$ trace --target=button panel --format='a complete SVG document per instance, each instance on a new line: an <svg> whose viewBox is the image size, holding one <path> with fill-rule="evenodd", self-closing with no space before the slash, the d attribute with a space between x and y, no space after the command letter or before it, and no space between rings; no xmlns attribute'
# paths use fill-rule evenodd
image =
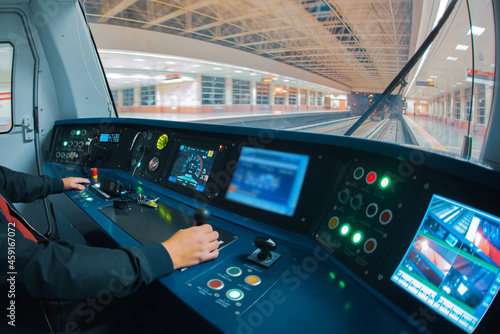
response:
<svg viewBox="0 0 500 334"><path fill-rule="evenodd" d="M410 194L406 189L414 189L414 184L418 181L415 175L403 178L399 176L398 165L379 164L372 161L362 161L357 159L352 162L350 170L346 173L346 177L334 194L333 199L315 236L317 241L328 251L352 269L362 275L369 275L375 264L383 259L382 253L387 246L392 244L390 240L395 236L401 224L396 224L396 219L408 213L411 203L408 199Z"/></svg>
<svg viewBox="0 0 500 334"><path fill-rule="evenodd" d="M281 279L284 273L288 270L295 260L289 256L282 254L283 255L271 268L266 269L250 262L239 257L231 258L225 260L198 276L186 282L186 286L199 294L212 301L220 307L238 316L254 305L273 286ZM247 248L243 247L239 253L250 254L255 250L255 246L252 245Z"/></svg>

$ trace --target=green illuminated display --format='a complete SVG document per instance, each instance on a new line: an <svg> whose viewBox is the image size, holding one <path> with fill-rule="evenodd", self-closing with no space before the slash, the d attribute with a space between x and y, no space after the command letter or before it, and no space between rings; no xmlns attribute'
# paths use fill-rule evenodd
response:
<svg viewBox="0 0 500 334"><path fill-rule="evenodd" d="M356 231L352 236L352 240L353 244L359 244L363 239L363 233L360 231Z"/></svg>
<svg viewBox="0 0 500 334"><path fill-rule="evenodd" d="M385 189L389 187L391 183L391 179L387 176L385 176L380 179L379 185L381 189Z"/></svg>
<svg viewBox="0 0 500 334"><path fill-rule="evenodd" d="M340 229L340 234L341 236L345 236L348 235L351 229L350 225L346 223L347 224L343 224Z"/></svg>

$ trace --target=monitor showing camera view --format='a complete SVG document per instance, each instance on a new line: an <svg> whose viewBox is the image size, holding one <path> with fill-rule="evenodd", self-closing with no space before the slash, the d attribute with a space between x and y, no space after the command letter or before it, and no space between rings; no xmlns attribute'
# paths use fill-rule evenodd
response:
<svg viewBox="0 0 500 334"><path fill-rule="evenodd" d="M408 250L391 278L400 287L432 308L438 313L468 333L473 332L492 303L500 287L500 218L438 195L434 195L421 224Z"/></svg>

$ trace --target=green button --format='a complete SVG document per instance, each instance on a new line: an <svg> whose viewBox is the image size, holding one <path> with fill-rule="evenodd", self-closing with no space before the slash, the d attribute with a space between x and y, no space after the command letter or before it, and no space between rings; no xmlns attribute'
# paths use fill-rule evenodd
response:
<svg viewBox="0 0 500 334"><path fill-rule="evenodd" d="M363 177L364 173L364 169L362 167L358 167L354 172L354 177L357 181L358 180L362 177Z"/></svg>
<svg viewBox="0 0 500 334"><path fill-rule="evenodd" d="M353 244L359 244L363 239L363 233L360 231L356 231L352 236L352 240Z"/></svg>
<svg viewBox="0 0 500 334"><path fill-rule="evenodd" d="M385 176L380 179L379 185L381 189L385 189L389 187L391 183L391 179L387 176Z"/></svg>
<svg viewBox="0 0 500 334"><path fill-rule="evenodd" d="M231 276L236 277L240 275L241 275L242 271L240 268L236 267L231 267L226 270L226 273Z"/></svg>
<svg viewBox="0 0 500 334"><path fill-rule="evenodd" d="M350 224L346 224L348 223L344 224L343 224L340 229L340 234L341 236L345 236L349 233L351 229Z"/></svg>
<svg viewBox="0 0 500 334"><path fill-rule="evenodd" d="M238 301L242 299L244 296L244 295L242 291L238 289L230 289L226 294L227 298L234 301Z"/></svg>

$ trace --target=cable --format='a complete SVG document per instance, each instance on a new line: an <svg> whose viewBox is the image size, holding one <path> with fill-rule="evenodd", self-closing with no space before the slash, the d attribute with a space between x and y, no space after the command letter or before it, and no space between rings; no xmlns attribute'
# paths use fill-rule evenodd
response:
<svg viewBox="0 0 500 334"><path fill-rule="evenodd" d="M52 328L50 320L49 321L44 305L43 307L43 303L40 299L40 305L42 309L43 314L49 328L51 334L54 334L53 328Z"/></svg>
<svg viewBox="0 0 500 334"><path fill-rule="evenodd" d="M131 194L133 190L133 180L137 167L140 165L145 154L146 148L145 141L145 137L142 132L138 132L135 136L129 149L130 153L131 152L139 135L143 136L142 137L142 154L138 162L135 164L134 169L131 176L130 190Z"/></svg>

